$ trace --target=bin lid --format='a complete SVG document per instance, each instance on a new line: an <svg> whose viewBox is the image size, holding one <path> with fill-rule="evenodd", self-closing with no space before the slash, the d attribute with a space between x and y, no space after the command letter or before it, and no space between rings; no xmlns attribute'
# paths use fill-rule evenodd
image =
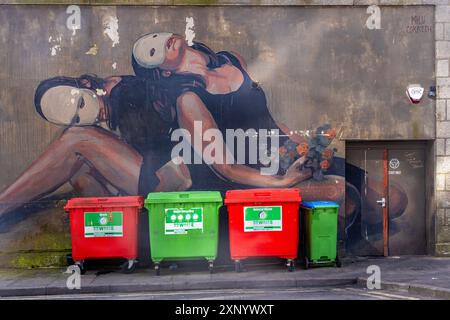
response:
<svg viewBox="0 0 450 320"><path fill-rule="evenodd" d="M307 202L302 202L301 205L302 207L314 209L315 208L339 208L339 204L335 202L331 201L305 201Z"/></svg>
<svg viewBox="0 0 450 320"><path fill-rule="evenodd" d="M186 191L184 192L155 192L149 193L145 201L145 204L160 203L178 203L182 202L185 203L208 202L218 202L222 203L222 197L219 191Z"/></svg>
<svg viewBox="0 0 450 320"><path fill-rule="evenodd" d="M127 196L125 197L103 197L81 198L73 198L68 201L64 208L66 210L77 208L111 207L143 207L143 197L137 196Z"/></svg>
<svg viewBox="0 0 450 320"><path fill-rule="evenodd" d="M225 200L225 204L239 203L258 202L301 202L300 190L296 188L274 189L260 189L231 190L226 192Z"/></svg>

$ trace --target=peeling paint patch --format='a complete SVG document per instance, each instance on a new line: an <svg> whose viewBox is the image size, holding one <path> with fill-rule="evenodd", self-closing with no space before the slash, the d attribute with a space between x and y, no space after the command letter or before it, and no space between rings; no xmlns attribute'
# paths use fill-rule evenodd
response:
<svg viewBox="0 0 450 320"><path fill-rule="evenodd" d="M120 41L120 39L118 31L119 26L118 25L118 18L115 16L106 16L103 21L104 30L104 34L105 34L111 39L112 43L112 47L115 47Z"/></svg>
<svg viewBox="0 0 450 320"><path fill-rule="evenodd" d="M72 37L76 35L76 30L78 30L74 27L70 30L72 30Z"/></svg>
<svg viewBox="0 0 450 320"><path fill-rule="evenodd" d="M115 70L117 67L117 62L115 62L112 64L112 68Z"/></svg>
<svg viewBox="0 0 450 320"><path fill-rule="evenodd" d="M194 18L192 17L186 17L185 22L186 20L185 36L189 46L192 46L193 44L193 40L195 37L195 32L193 31L194 25Z"/></svg>
<svg viewBox="0 0 450 320"><path fill-rule="evenodd" d="M57 52L57 51L61 51L61 46L59 45L53 45L55 46L51 47L51 56L55 56Z"/></svg>
<svg viewBox="0 0 450 320"><path fill-rule="evenodd" d="M85 54L90 55L97 55L98 51L98 48L96 44L94 44L94 46L89 49Z"/></svg>
<svg viewBox="0 0 450 320"><path fill-rule="evenodd" d="M57 37L49 36L48 41L51 44L50 51L51 56L56 56L57 52L61 51L61 48L62 36Z"/></svg>

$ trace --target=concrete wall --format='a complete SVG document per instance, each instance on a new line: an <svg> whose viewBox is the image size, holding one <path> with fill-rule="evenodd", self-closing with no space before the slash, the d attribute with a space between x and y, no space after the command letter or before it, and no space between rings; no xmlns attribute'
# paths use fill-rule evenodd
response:
<svg viewBox="0 0 450 320"><path fill-rule="evenodd" d="M3 144L0 153L0 189L6 188L61 134L62 129L44 121L34 112L33 101L34 90L40 81L56 75L77 76L88 71L102 76L132 74L130 56L132 44L140 35L154 31L171 31L184 34L186 16L195 18L196 39L207 44L216 51L232 50L240 53L247 61L250 75L264 88L272 116L296 130L312 130L327 122L341 132L337 146L339 157L345 157L343 140L434 140L437 131L436 147L430 146L431 156L436 149L437 161L436 189L429 188L429 228L434 228L437 255L449 253L450 195L448 177L446 137L450 137L450 97L449 91L450 25L449 5L441 1L337 1L219 2L97 1L79 1L79 4L120 4L184 5L179 7L89 6L82 6L82 28L74 34L64 26L67 18L66 5L38 6L0 6L0 55L5 58L0 73L0 132ZM67 219L62 213L60 200L47 200L54 207L34 212L16 225L14 230L0 235L0 264L25 267L58 264L62 254L70 249ZM409 83L421 83L427 91L437 75L438 97L435 116L435 101L427 97L418 105L411 105L403 92ZM365 25L368 15L365 10L369 4L388 5L382 7L382 30L368 30ZM113 41L104 32L104 19L109 16L118 17L120 42L113 46ZM409 32L416 16L423 17L423 25L429 27L436 21L434 30L427 28L419 32ZM71 192L71 186L65 184L56 193ZM440 4L437 6L388 6L392 5ZM44 4L65 4L65 1L40 1ZM354 7L326 7L326 5L359 5ZM11 4L23 4L29 1L7 1ZM96 54L87 54L92 47L98 48ZM188 6L192 4L211 5L215 7ZM435 216L434 195L439 209ZM433 57L436 53L436 73ZM434 47L433 31L437 40ZM435 175L431 164L430 175Z"/></svg>

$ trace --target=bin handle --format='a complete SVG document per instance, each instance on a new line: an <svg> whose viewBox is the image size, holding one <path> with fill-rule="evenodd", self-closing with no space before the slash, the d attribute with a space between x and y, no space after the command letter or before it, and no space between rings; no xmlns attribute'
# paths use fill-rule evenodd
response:
<svg viewBox="0 0 450 320"><path fill-rule="evenodd" d="M256 192L254 195L258 197L270 196L271 194L271 192Z"/></svg>
<svg viewBox="0 0 450 320"><path fill-rule="evenodd" d="M180 194L179 197L182 198L188 198L189 196L189 194Z"/></svg>

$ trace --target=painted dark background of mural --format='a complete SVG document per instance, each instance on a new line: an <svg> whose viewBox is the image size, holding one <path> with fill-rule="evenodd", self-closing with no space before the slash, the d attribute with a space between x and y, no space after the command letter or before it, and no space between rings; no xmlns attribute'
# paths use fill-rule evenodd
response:
<svg viewBox="0 0 450 320"><path fill-rule="evenodd" d="M433 54L433 33L407 33L413 17L423 16L426 25L433 25L433 12L431 7L404 8L396 7L382 8L382 30L368 30L365 25L368 16L363 8L349 8L217 7L213 8L195 7L81 7L81 29L74 33L66 27L66 6L1 6L0 11L0 56L4 57L0 71L0 134L2 141L0 152L0 189L4 189L62 132L61 128L44 121L35 113L33 105L34 90L41 80L58 75L76 76L90 71L101 76L132 74L130 55L133 42L141 35L149 32L168 31L184 34L186 17L194 17L196 39L207 44L215 51L228 50L239 52L247 61L250 75L264 88L273 117L282 121L293 130L312 130L325 123L329 123L341 133L335 141L339 157L345 157L344 139L370 139L374 140L395 139L431 139L434 133L434 103L426 97L419 106L411 106L404 93L406 85L419 82L426 88L432 84L434 61L430 58ZM66 217L61 214L61 202L53 202L54 209L47 209L31 216L17 225L9 232L0 235L1 263L23 266L52 264L59 258L57 253L41 253L50 249L63 251L70 246ZM106 23L110 17L118 17L119 43L115 44L104 32ZM66 184L57 193L71 190ZM25 250L29 253L16 253Z"/></svg>

